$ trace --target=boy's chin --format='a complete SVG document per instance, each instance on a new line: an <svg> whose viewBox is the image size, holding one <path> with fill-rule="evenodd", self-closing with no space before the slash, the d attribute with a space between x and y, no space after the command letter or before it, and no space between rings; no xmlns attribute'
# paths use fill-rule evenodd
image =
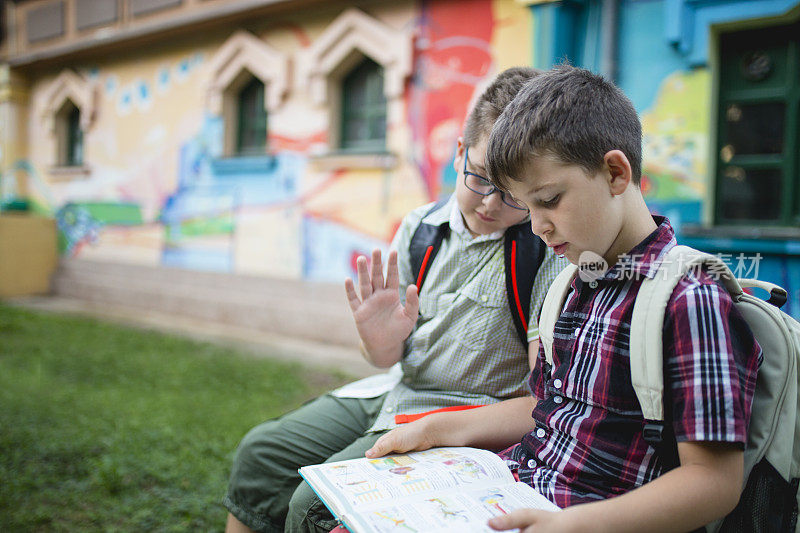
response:
<svg viewBox="0 0 800 533"><path fill-rule="evenodd" d="M568 248L564 253L558 256L567 259L571 264L576 265L580 265L581 252Z"/></svg>
<svg viewBox="0 0 800 533"><path fill-rule="evenodd" d="M483 236L493 234L499 231L505 231L509 226L494 226L488 227L484 225L476 229L471 229L472 233L478 236Z"/></svg>
<svg viewBox="0 0 800 533"><path fill-rule="evenodd" d="M504 230L507 228L498 224L484 221L475 215L471 217L465 217L465 224L468 230L474 235L487 235L500 230Z"/></svg>

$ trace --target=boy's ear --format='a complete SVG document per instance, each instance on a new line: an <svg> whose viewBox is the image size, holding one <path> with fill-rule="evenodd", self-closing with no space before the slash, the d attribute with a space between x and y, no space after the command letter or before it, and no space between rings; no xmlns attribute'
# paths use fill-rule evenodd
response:
<svg viewBox="0 0 800 533"><path fill-rule="evenodd" d="M457 174L463 167L463 160L465 147L463 137L460 135L457 139L457 145L453 165Z"/></svg>
<svg viewBox="0 0 800 533"><path fill-rule="evenodd" d="M629 160L621 150L611 150L604 155L604 162L608 173L607 177L611 194L614 196L621 194L625 191L632 180L632 172Z"/></svg>

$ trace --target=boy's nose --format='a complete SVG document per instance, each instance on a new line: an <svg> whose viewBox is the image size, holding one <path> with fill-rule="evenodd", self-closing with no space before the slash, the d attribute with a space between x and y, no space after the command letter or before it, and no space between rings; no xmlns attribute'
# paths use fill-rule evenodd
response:
<svg viewBox="0 0 800 533"><path fill-rule="evenodd" d="M552 228L547 217L543 215L540 211L531 209L530 212L530 220L532 232L536 235L544 239L544 237Z"/></svg>
<svg viewBox="0 0 800 533"><path fill-rule="evenodd" d="M498 210L502 208L503 204L501 195L500 191L495 190L495 191L488 195L483 197L483 204L490 210Z"/></svg>

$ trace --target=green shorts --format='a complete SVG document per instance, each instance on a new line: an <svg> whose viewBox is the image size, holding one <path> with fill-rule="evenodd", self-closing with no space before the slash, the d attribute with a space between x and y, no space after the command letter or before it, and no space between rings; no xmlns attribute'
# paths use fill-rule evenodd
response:
<svg viewBox="0 0 800 533"><path fill-rule="evenodd" d="M234 460L228 488L223 504L239 521L256 531L272 532L293 531L330 531L338 524L297 472L300 466L362 457L382 433L366 433L376 420L384 401L385 395L369 399L339 398L328 393L279 418L260 424L247 433L238 446Z"/></svg>

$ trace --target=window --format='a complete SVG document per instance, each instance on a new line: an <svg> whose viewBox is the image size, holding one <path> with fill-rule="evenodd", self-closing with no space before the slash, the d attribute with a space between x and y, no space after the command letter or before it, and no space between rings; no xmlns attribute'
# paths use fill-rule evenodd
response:
<svg viewBox="0 0 800 533"><path fill-rule="evenodd" d="M370 59L365 58L343 78L342 86L341 149L351 151L384 151L386 146L386 99L384 93L384 76L382 67Z"/></svg>
<svg viewBox="0 0 800 533"><path fill-rule="evenodd" d="M800 226L800 173L798 169L798 154L800 150L800 70L795 66L800 49L800 22L789 25L724 34L720 38L720 75L715 216L715 223L725 225Z"/></svg>
<svg viewBox="0 0 800 533"><path fill-rule="evenodd" d="M70 100L66 100L60 111L57 114L58 161L58 165L68 167L75 167L83 165L83 132L81 128L80 117L80 109Z"/></svg>
<svg viewBox="0 0 800 533"><path fill-rule="evenodd" d="M265 84L258 79L254 77L240 90L238 97L237 130L236 145L236 154L242 156L264 154L266 149L267 119L267 112L265 108Z"/></svg>

